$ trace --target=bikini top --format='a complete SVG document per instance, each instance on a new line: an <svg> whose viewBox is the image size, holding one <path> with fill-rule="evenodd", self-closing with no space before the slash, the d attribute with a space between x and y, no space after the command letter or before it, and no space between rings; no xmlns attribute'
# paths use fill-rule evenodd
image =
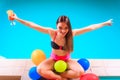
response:
<svg viewBox="0 0 120 80"><path fill-rule="evenodd" d="M65 50L64 49L64 47L63 46L59 46L58 44L54 42L57 35L57 33L56 31L53 41L51 41L51 47L55 49Z"/></svg>

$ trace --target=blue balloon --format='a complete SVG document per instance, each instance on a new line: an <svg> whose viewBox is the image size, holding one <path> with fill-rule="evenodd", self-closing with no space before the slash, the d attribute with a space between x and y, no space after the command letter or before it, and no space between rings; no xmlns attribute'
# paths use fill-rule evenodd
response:
<svg viewBox="0 0 120 80"><path fill-rule="evenodd" d="M32 67L29 72L29 77L33 80L37 80L42 77L37 73L36 67Z"/></svg>
<svg viewBox="0 0 120 80"><path fill-rule="evenodd" d="M82 58L77 61L83 68L85 72L90 66L90 63L87 59L83 58Z"/></svg>

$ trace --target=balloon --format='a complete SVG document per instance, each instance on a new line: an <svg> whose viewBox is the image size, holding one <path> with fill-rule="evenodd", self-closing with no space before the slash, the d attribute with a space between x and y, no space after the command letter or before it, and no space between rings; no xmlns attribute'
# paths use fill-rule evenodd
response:
<svg viewBox="0 0 120 80"><path fill-rule="evenodd" d="M90 64L88 60L84 58L82 58L78 60L78 63L82 66L85 71L89 68Z"/></svg>
<svg viewBox="0 0 120 80"><path fill-rule="evenodd" d="M80 77L80 80L99 80L99 77L92 73L87 73L83 75Z"/></svg>
<svg viewBox="0 0 120 80"><path fill-rule="evenodd" d="M9 16L9 20L13 20L15 19L11 17L13 16Z"/></svg>
<svg viewBox="0 0 120 80"><path fill-rule="evenodd" d="M41 50L37 50L39 49L35 50L32 52L31 58L33 63L37 66L44 60L46 59L46 57L43 51Z"/></svg>
<svg viewBox="0 0 120 80"><path fill-rule="evenodd" d="M29 72L29 77L33 80L37 80L42 77L37 73L36 67L32 67Z"/></svg>
<svg viewBox="0 0 120 80"><path fill-rule="evenodd" d="M11 17L15 15L14 14L13 10L7 10L7 12L9 20L13 20L15 19Z"/></svg>
<svg viewBox="0 0 120 80"><path fill-rule="evenodd" d="M67 69L67 63L66 62L62 60L57 60L59 61L56 61L54 65L54 70L55 68L56 72L62 73L63 72Z"/></svg>
<svg viewBox="0 0 120 80"><path fill-rule="evenodd" d="M7 10L7 12L8 16L12 16L13 14L13 10Z"/></svg>

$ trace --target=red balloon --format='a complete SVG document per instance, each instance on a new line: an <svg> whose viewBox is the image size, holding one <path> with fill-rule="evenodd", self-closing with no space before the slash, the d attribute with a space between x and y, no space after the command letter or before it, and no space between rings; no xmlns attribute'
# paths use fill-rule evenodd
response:
<svg viewBox="0 0 120 80"><path fill-rule="evenodd" d="M13 16L9 16L9 20L13 20L15 19L11 17Z"/></svg>
<svg viewBox="0 0 120 80"><path fill-rule="evenodd" d="M80 80L99 80L99 77L96 75L92 73L85 73L87 74L83 74L80 78Z"/></svg>

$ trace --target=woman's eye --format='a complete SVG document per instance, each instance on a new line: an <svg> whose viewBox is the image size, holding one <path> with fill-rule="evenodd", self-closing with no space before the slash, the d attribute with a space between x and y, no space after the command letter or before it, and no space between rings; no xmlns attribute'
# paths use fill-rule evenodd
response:
<svg viewBox="0 0 120 80"><path fill-rule="evenodd" d="M68 29L68 27L65 27L65 29Z"/></svg>
<svg viewBox="0 0 120 80"><path fill-rule="evenodd" d="M59 29L62 29L62 27L59 27Z"/></svg>

